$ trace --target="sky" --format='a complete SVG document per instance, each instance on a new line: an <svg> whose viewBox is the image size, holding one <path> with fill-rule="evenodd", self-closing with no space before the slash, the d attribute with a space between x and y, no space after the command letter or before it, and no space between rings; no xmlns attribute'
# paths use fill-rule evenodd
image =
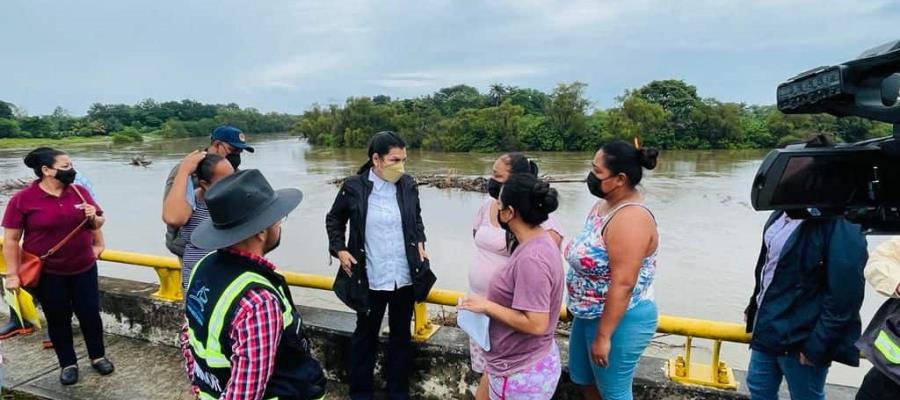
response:
<svg viewBox="0 0 900 400"><path fill-rule="evenodd" d="M273 0L260 1L206 0L181 1L87 0L1 0L0 5L0 100L10 102L31 115L48 114L58 105L76 115L84 114L93 102L133 104L149 97L159 101L193 99L208 103L234 103L264 111L299 113L314 104L342 103L349 96L388 95L395 98L419 97L454 84L469 84L485 92L490 84L497 83L550 91L560 82L587 82L586 96L599 108L615 106L616 96L656 79L681 79L696 86L701 96L752 104L773 104L776 84L807 69L849 61L866 49L900 38L896 30L900 3L892 0L682 0L455 1Z"/></svg>

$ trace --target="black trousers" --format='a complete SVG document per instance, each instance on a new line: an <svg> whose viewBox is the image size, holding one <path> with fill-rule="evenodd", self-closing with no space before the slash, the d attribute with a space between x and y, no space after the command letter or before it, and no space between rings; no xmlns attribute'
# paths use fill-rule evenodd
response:
<svg viewBox="0 0 900 400"><path fill-rule="evenodd" d="M369 291L371 309L369 315L357 313L357 324L351 341L350 390L351 400L369 400L373 398L374 388L374 372L381 325L386 308L388 309L390 334L385 367L387 382L387 391L390 399L409 399L409 380L411 357L411 330L410 326L414 305L412 285L392 291Z"/></svg>
<svg viewBox="0 0 900 400"><path fill-rule="evenodd" d="M900 398L900 385L877 369L873 367L865 376L856 396L856 400L894 400Z"/></svg>
<svg viewBox="0 0 900 400"><path fill-rule="evenodd" d="M90 358L95 359L105 357L102 322L99 309L98 272L96 264L89 270L79 274L67 276L42 273L37 293L47 320L49 335L54 347L60 367L64 367L78 364L73 342L72 321L73 312L77 316Z"/></svg>

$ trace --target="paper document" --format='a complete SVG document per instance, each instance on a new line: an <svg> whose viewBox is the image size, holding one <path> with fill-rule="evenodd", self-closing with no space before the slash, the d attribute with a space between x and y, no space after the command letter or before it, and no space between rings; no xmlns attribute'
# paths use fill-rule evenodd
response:
<svg viewBox="0 0 900 400"><path fill-rule="evenodd" d="M4 302L7 304L14 315L11 315L10 318L17 318L17 321L14 321L20 326L24 326L24 320L23 320L19 305L19 301L17 295L16 290L10 290L4 288Z"/></svg>
<svg viewBox="0 0 900 400"><path fill-rule="evenodd" d="M4 290L4 300L18 317L20 326L24 326L24 322L29 322L36 328L41 329L41 323L40 318L34 303L33 297L23 287L16 290Z"/></svg>
<svg viewBox="0 0 900 400"><path fill-rule="evenodd" d="M17 295L19 302L19 309L22 317L26 322L30 322L36 329L41 329L41 321L32 295L25 288L19 288Z"/></svg>
<svg viewBox="0 0 900 400"><path fill-rule="evenodd" d="M457 315L457 325L465 332L485 351L490 351L490 347L489 329L490 319L486 314L476 313L466 310L460 309Z"/></svg>

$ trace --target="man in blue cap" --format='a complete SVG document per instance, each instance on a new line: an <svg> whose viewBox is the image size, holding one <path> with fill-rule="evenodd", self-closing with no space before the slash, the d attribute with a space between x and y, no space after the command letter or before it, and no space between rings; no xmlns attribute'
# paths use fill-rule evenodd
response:
<svg viewBox="0 0 900 400"><path fill-rule="evenodd" d="M236 171L241 163L241 156L244 151L254 153L254 148L246 144L246 135L239 129L228 124L217 127L212 133L210 145L203 151L195 151L190 153L178 164L171 171L166 181L164 196L163 208L178 211L168 215L184 215L188 217L170 221L163 219L167 226L166 241L166 246L175 255L182 257L186 243L179 230L197 207L194 194L194 189L198 184L192 177L198 165L208 153L216 154L227 159Z"/></svg>

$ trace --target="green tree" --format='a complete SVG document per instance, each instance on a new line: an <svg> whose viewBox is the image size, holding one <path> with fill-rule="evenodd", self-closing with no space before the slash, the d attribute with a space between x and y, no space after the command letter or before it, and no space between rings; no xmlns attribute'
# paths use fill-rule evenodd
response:
<svg viewBox="0 0 900 400"><path fill-rule="evenodd" d="M549 97L549 102L546 108L546 114L552 127L563 138L565 150L574 150L578 148L586 132L586 124L587 120L585 113L591 103L583 95L586 84L579 82L568 84L562 83L557 86Z"/></svg>
<svg viewBox="0 0 900 400"><path fill-rule="evenodd" d="M742 111L741 105L733 103L723 103L710 99L699 104L693 109L689 117L695 137L699 139L699 147L706 148L732 148L740 146L743 139L740 118Z"/></svg>
<svg viewBox="0 0 900 400"><path fill-rule="evenodd" d="M21 131L17 121L12 119L4 118L0 118L0 139L5 138L12 138L21 136Z"/></svg>
<svg viewBox="0 0 900 400"><path fill-rule="evenodd" d="M475 109L482 108L484 104L484 99L476 88L466 85L458 85L441 89L432 96L432 100L438 109L445 115L454 115L464 109Z"/></svg>
<svg viewBox="0 0 900 400"><path fill-rule="evenodd" d="M391 105L393 109L392 114L392 124L410 147L415 148L424 147L424 141L426 137L438 124L443 117L438 109L430 102L421 98L416 99L409 99L393 102Z"/></svg>
<svg viewBox="0 0 900 400"><path fill-rule="evenodd" d="M847 142L855 142L871 138L876 136L874 131L875 125L873 121L857 117L844 117L842 118L837 118L835 122L835 130L838 137Z"/></svg>
<svg viewBox="0 0 900 400"><path fill-rule="evenodd" d="M665 110L678 120L685 120L701 100L697 93L696 87L688 84L681 80L657 80L651 82L636 90L633 94L649 102L659 104Z"/></svg>
<svg viewBox="0 0 900 400"><path fill-rule="evenodd" d="M605 122L605 133L604 138L630 140L637 136L645 145L663 148L672 148L676 145L674 136L667 126L667 122L671 114L660 105L646 100L638 96L630 95L623 99L621 106L610 110Z"/></svg>
<svg viewBox="0 0 900 400"><path fill-rule="evenodd" d="M0 118L5 119L13 119L15 116L13 112L13 108L11 104L0 100Z"/></svg>
<svg viewBox="0 0 900 400"><path fill-rule="evenodd" d="M511 104L523 107L526 113L530 115L544 115L550 100L549 96L545 93L535 89L523 88L509 87L505 97Z"/></svg>
<svg viewBox="0 0 900 400"><path fill-rule="evenodd" d="M551 123L547 117L535 115L525 115L520 121L520 141L523 146L523 150L546 151L559 151L565 149L564 138L553 128Z"/></svg>
<svg viewBox="0 0 900 400"><path fill-rule="evenodd" d="M22 131L28 133L31 137L42 138L51 137L53 130L53 125L46 117L34 116L26 117L19 121L20 126Z"/></svg>
<svg viewBox="0 0 900 400"><path fill-rule="evenodd" d="M503 103L508 95L511 88L503 85L499 83L494 84L490 85L488 94L486 96L486 100L487 104L491 105L496 107Z"/></svg>

